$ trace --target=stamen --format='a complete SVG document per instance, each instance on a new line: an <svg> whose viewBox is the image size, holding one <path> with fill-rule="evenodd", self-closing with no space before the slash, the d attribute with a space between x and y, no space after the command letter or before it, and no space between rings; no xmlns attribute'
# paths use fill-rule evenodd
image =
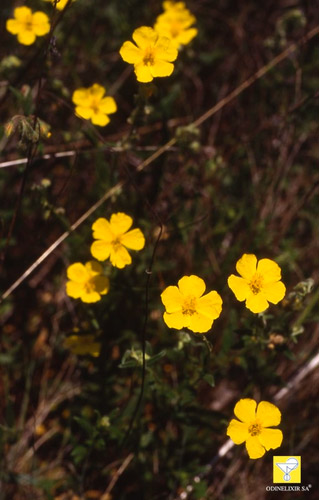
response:
<svg viewBox="0 0 319 500"><path fill-rule="evenodd" d="M258 422L254 422L248 427L248 431L251 436L256 436L260 434L262 430L262 427L260 423Z"/></svg>
<svg viewBox="0 0 319 500"><path fill-rule="evenodd" d="M153 49L149 47L149 48L146 49L145 52L143 59L143 61L144 65L149 66L150 64L150 66L154 65L154 53Z"/></svg>
<svg viewBox="0 0 319 500"><path fill-rule="evenodd" d="M184 300L184 302L182 306L182 313L186 315L190 315L190 316L196 313L196 298L192 297Z"/></svg>
<svg viewBox="0 0 319 500"><path fill-rule="evenodd" d="M253 293L253 294L257 295L256 294L260 293L261 290L263 285L263 277L259 274L256 273L251 280L249 284L250 287Z"/></svg>

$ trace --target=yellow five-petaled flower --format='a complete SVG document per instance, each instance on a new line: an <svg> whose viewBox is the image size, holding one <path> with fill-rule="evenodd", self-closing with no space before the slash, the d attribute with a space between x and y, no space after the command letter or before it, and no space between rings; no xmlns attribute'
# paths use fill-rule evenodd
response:
<svg viewBox="0 0 319 500"><path fill-rule="evenodd" d="M114 98L109 96L105 96L106 91L104 87L96 83L88 88L79 88L73 92L72 99L76 106L75 110L77 115L87 120L91 120L94 125L104 126L108 124L110 120L108 115L116 112L117 108Z"/></svg>
<svg viewBox="0 0 319 500"><path fill-rule="evenodd" d="M235 405L234 412L236 417L240 420L232 419L227 429L227 434L235 444L241 444L245 442L248 454L251 459L256 459L261 457L270 449L276 449L281 445L283 437L282 431L278 429L273 429L269 427L279 426L281 419L281 413L275 405L266 401L261 401L256 409L257 404L255 400L247 398L241 400Z"/></svg>
<svg viewBox="0 0 319 500"><path fill-rule="evenodd" d="M174 328L179 330L185 327L196 333L204 333L211 329L214 320L219 317L222 307L222 300L220 296L216 291L212 291L203 296L206 288L205 282L197 276L192 275L190 276L185 276L178 281L178 286L169 286L162 292L161 297L163 303L166 309L163 318L165 322L170 328Z"/></svg>
<svg viewBox="0 0 319 500"><path fill-rule="evenodd" d="M141 230L137 228L129 231L133 222L132 218L124 213L119 212L111 215L110 221L104 218L97 219L92 226L93 232L93 236L96 240L91 247L91 254L98 260L103 261L109 258L113 266L119 268L123 268L132 262L131 257L126 248L133 250L141 250L145 244L145 239Z"/></svg>
<svg viewBox="0 0 319 500"><path fill-rule="evenodd" d="M69 279L66 284L66 294L75 299L79 298L86 303L93 303L98 301L101 299L101 295L107 294L109 290L109 280L106 276L102 276L102 267L97 261L89 261L84 265L78 262L71 265L67 268L67 276Z"/></svg>
<svg viewBox="0 0 319 500"><path fill-rule="evenodd" d="M281 270L277 263L269 259L261 259L257 264L257 259L255 255L251 254L243 254L236 264L236 269L241 277L233 275L229 276L228 281L229 286L239 301L246 301L245 306L254 313L259 313L265 311L269 306L269 302L276 304L283 299L286 291L285 285L280 281L281 277Z"/></svg>
<svg viewBox="0 0 319 500"><path fill-rule="evenodd" d="M132 37L136 44L135 46L131 41L125 41L120 50L120 55L124 61L134 65L134 70L138 81L144 83L152 81L154 77L163 77L170 76L174 69L173 61L177 58L178 52L169 37L163 36L158 33L151 27L143 26L134 31Z"/></svg>
<svg viewBox="0 0 319 500"><path fill-rule="evenodd" d="M37 36L43 36L50 32L50 24L48 16L44 12L39 11L32 13L32 11L29 7L22 6L14 9L14 19L8 19L6 23L6 29L12 34L17 35L18 42L25 45L29 45L33 44Z"/></svg>
<svg viewBox="0 0 319 500"><path fill-rule="evenodd" d="M169 37L176 48L189 43L197 34L197 29L191 26L196 22L196 18L191 13L185 6L184 2L177 2L165 1L163 4L164 12L157 17L154 28L160 35Z"/></svg>

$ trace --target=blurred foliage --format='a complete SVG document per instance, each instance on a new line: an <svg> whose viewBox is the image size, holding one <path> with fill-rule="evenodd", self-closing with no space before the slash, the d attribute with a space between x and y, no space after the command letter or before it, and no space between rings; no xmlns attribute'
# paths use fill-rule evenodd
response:
<svg viewBox="0 0 319 500"><path fill-rule="evenodd" d="M236 447L204 480L191 483L194 477L201 474L226 440L226 428L238 398L247 397L271 401L278 390L316 353L319 313L318 142L318 42L312 39L198 128L191 123L285 48L311 30L319 16L318 4L299 0L291 7L283 0L261 3L224 0L186 2L197 19L198 36L181 51L171 77L140 85L117 51L139 25L152 25L162 9L160 2L101 0L77 0L60 15L48 1L28 0L29 8L45 11L57 25L52 39L39 39L32 47L23 47L6 31L0 51L1 107L0 142L3 163L27 157L31 160L0 168L1 294L65 231L119 181L124 183L80 226L10 295L0 303L1 350L0 355L0 500L36 499L173 500L190 483L194 484L190 499L265 499L265 486L272 484L272 452L258 461L250 461L243 447ZM85 304L65 296L66 269L71 263L89 260L93 221L119 211L129 214L146 235L146 249L133 255L133 263L122 270L103 264L111 283L110 292L95 304ZM317 486L318 415L318 381L313 374L300 388L293 388L279 406L282 413L283 446L274 454L303 456L302 480ZM204 278L208 290L217 290L223 298L223 312L206 336L168 330L162 319L161 291L190 273ZM282 302L255 316L237 301L227 286L227 278L244 252L276 260L281 267L288 294ZM96 128L75 116L71 96L74 90L99 82L117 102L118 110L106 128ZM136 167L174 136L177 143L137 174ZM72 348L75 336L100 351L82 354ZM20 2L2 1L2 25ZM157 245L160 220L163 231ZM145 348L145 375L142 368Z"/></svg>

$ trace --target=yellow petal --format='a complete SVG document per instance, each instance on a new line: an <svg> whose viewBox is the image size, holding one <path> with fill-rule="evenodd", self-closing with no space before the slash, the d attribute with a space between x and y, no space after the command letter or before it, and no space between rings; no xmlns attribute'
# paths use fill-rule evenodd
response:
<svg viewBox="0 0 319 500"><path fill-rule="evenodd" d="M199 298L200 297L204 294L206 287L204 280L195 275L190 275L192 276L185 276L178 281L178 286L183 296L191 296Z"/></svg>
<svg viewBox="0 0 319 500"><path fill-rule="evenodd" d="M81 296L84 292L84 284L80 283L77 283L73 281L67 281L66 286L66 291L67 295L75 299L80 298Z"/></svg>
<svg viewBox="0 0 319 500"><path fill-rule="evenodd" d="M91 119L92 123L95 125L102 126L106 126L110 121L109 117L105 114L101 112L93 112Z"/></svg>
<svg viewBox="0 0 319 500"><path fill-rule="evenodd" d="M137 228L127 232L121 237L121 243L128 248L134 250L140 250L144 247L145 243L145 239L143 234L141 230Z"/></svg>
<svg viewBox="0 0 319 500"><path fill-rule="evenodd" d="M119 212L119 213L112 214L110 220L110 224L112 232L116 235L121 235L128 231L132 225L133 221L131 217L124 213Z"/></svg>
<svg viewBox="0 0 319 500"><path fill-rule="evenodd" d="M89 92L91 97L93 97L97 100L101 100L105 93L105 88L102 86L96 83L95 82L88 90Z"/></svg>
<svg viewBox="0 0 319 500"><path fill-rule="evenodd" d="M263 279L263 283L266 284L276 282L280 280L281 278L281 270L277 263L270 259L261 259L258 263L257 268L257 272L262 275Z"/></svg>
<svg viewBox="0 0 319 500"><path fill-rule="evenodd" d="M33 32L38 36L42 36L50 32L50 25L48 16L44 13L39 11L33 14L32 18L32 22Z"/></svg>
<svg viewBox="0 0 319 500"><path fill-rule="evenodd" d="M250 280L252 277L256 272L257 259L255 255L251 254L243 254L243 256L237 261L236 265L236 269L239 274L245 279Z"/></svg>
<svg viewBox="0 0 319 500"><path fill-rule="evenodd" d="M25 22L31 22L32 20L32 12L30 8L23 6L22 7L18 7L14 9L14 16L18 21Z"/></svg>
<svg viewBox="0 0 319 500"><path fill-rule="evenodd" d="M180 312L175 312L170 314L166 312L165 312L163 316L164 321L167 325L170 328L174 328L178 330L180 330L185 326L184 323L184 315Z"/></svg>
<svg viewBox="0 0 319 500"><path fill-rule="evenodd" d="M75 110L76 114L82 118L86 119L90 119L92 117L93 113L93 109L89 107L80 106L76 106Z"/></svg>
<svg viewBox="0 0 319 500"><path fill-rule="evenodd" d="M246 449L250 458L253 459L261 458L265 453L265 449L261 444L257 436L250 436L246 441Z"/></svg>
<svg viewBox="0 0 319 500"><path fill-rule="evenodd" d="M267 429L263 429L261 433L258 437L261 444L265 447L267 451L270 449L275 449L281 446L282 441L283 439L283 435L280 429L273 429L265 428Z"/></svg>
<svg viewBox="0 0 319 500"><path fill-rule="evenodd" d="M84 292L81 297L82 302L87 303L94 303L102 299L99 293L95 291L91 291L89 292Z"/></svg>
<svg viewBox="0 0 319 500"><path fill-rule="evenodd" d="M256 416L261 422L263 427L270 427L279 425L281 418L281 413L279 409L273 404L266 401L261 401L258 405L257 409Z"/></svg>
<svg viewBox="0 0 319 500"><path fill-rule="evenodd" d="M238 419L245 423L249 423L254 420L255 420L256 416L256 408L257 404L255 400L249 398L245 398L240 400L239 401L235 406L234 411L234 413Z"/></svg>
<svg viewBox="0 0 319 500"><path fill-rule="evenodd" d="M108 293L110 285L109 280L107 277L103 276L97 276L93 278L93 282L96 290L99 294L104 295Z"/></svg>
<svg viewBox="0 0 319 500"><path fill-rule="evenodd" d="M184 323L189 329L195 333L203 333L208 332L211 328L213 323L213 319L208 317L201 314L196 313L188 316L189 320L188 319L188 324Z"/></svg>
<svg viewBox="0 0 319 500"><path fill-rule="evenodd" d="M104 218L99 218L93 223L92 227L93 233L93 238L96 239L104 240L108 242L112 241L114 238L114 234L112 231L110 223Z"/></svg>
<svg viewBox="0 0 319 500"><path fill-rule="evenodd" d="M6 28L10 33L15 35L20 31L21 27L20 23L15 19L8 19L6 22Z"/></svg>
<svg viewBox="0 0 319 500"><path fill-rule="evenodd" d="M246 280L240 277L236 276L232 274L232 275L229 276L228 281L228 285L235 295L237 300L239 301L243 301L244 300L252 294L251 290Z"/></svg>
<svg viewBox="0 0 319 500"><path fill-rule="evenodd" d="M144 49L150 46L150 45L154 45L158 37L157 33L153 28L145 26L136 29L133 33L132 37L135 42L140 49Z"/></svg>
<svg viewBox="0 0 319 500"><path fill-rule="evenodd" d="M167 37L160 36L155 46L155 52L156 58L160 59L160 60L172 62L172 61L176 60L177 56L178 56L178 52L176 48L172 43L171 39Z"/></svg>
<svg viewBox="0 0 319 500"><path fill-rule="evenodd" d="M183 298L177 286L169 286L162 292L161 297L161 299L168 313L172 313L181 311L182 309Z"/></svg>
<svg viewBox="0 0 319 500"><path fill-rule="evenodd" d="M72 99L72 100L75 104L87 107L89 104L89 100L88 93L87 89L83 88L79 88L73 92Z"/></svg>
<svg viewBox="0 0 319 500"><path fill-rule="evenodd" d="M279 282L269 284L265 286L263 286L262 291L262 293L269 302L276 304L284 298L286 292L286 288L284 284L280 281L277 281Z"/></svg>
<svg viewBox="0 0 319 500"><path fill-rule="evenodd" d="M103 261L109 258L112 249L111 244L107 242L102 240L99 240L94 242L91 246L90 250L93 257L100 261Z"/></svg>
<svg viewBox="0 0 319 500"><path fill-rule="evenodd" d="M97 262L92 260L92 261L87 262L85 265L85 267L90 277L98 275L102 273L103 269L101 265Z"/></svg>
<svg viewBox="0 0 319 500"><path fill-rule="evenodd" d="M248 297L245 304L248 309L254 313L260 313L264 311L269 307L269 304L262 292L255 295L253 294L252 294Z"/></svg>
<svg viewBox="0 0 319 500"><path fill-rule="evenodd" d="M69 279L78 283L85 283L89 278L88 272L84 265L81 263L74 263L67 268L67 276Z"/></svg>
<svg viewBox="0 0 319 500"><path fill-rule="evenodd" d="M248 425L235 419L232 419L227 429L227 434L232 440L235 444L240 444L244 442L249 436L248 429Z"/></svg>
<svg viewBox="0 0 319 500"><path fill-rule="evenodd" d="M222 300L219 294L215 291L212 291L207 294L203 296L198 299L196 308L197 312L211 319L215 319L219 317L222 309Z"/></svg>
<svg viewBox="0 0 319 500"><path fill-rule="evenodd" d="M166 77L171 75L174 69L174 65L172 63L160 60L155 60L155 63L151 66L149 68L152 76L155 77Z"/></svg>
<svg viewBox="0 0 319 500"><path fill-rule="evenodd" d="M122 269L123 268L127 265L131 264L132 260L130 254L129 254L124 246L120 245L115 250L113 246L111 249L110 258L111 264L115 267Z"/></svg>
<svg viewBox="0 0 319 500"><path fill-rule="evenodd" d="M186 45L197 35L198 31L196 28L189 28L191 29L183 30L177 38L178 43L184 45Z"/></svg>
<svg viewBox="0 0 319 500"><path fill-rule="evenodd" d="M121 47L119 52L123 60L128 63L132 64L136 64L141 62L143 58L143 52L130 41L125 41Z"/></svg>
<svg viewBox="0 0 319 500"><path fill-rule="evenodd" d="M115 101L113 97L109 97L109 96L102 99L100 104L99 106L99 110L104 113L109 114L115 113L117 110L116 102Z"/></svg>
<svg viewBox="0 0 319 500"><path fill-rule="evenodd" d="M19 42L20 43L24 45L30 45L34 43L36 39L36 37L34 33L32 31L28 30L23 30L18 33L17 38Z"/></svg>
<svg viewBox="0 0 319 500"><path fill-rule="evenodd" d="M150 67L141 62L134 65L134 71L136 75L138 81L142 83L146 83L152 81L153 77L150 70Z"/></svg>

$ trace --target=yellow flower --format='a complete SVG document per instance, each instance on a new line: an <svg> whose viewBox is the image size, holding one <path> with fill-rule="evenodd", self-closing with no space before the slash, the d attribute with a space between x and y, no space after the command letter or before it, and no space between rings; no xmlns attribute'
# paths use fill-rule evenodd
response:
<svg viewBox="0 0 319 500"><path fill-rule="evenodd" d="M286 290L285 285L280 281L281 277L281 269L275 262L269 259L261 259L257 264L257 259L255 255L251 254L244 254L236 264L236 268L241 277L233 275L229 276L228 280L228 284L238 300L242 301L246 300L245 306L254 313L259 313L265 311L269 306L269 302L276 304L284 297Z"/></svg>
<svg viewBox="0 0 319 500"><path fill-rule="evenodd" d="M75 299L80 298L82 302L89 303L97 302L101 299L101 295L107 294L109 290L109 281L107 277L101 275L102 273L102 267L97 261L89 261L84 265L81 263L75 263L69 266L67 270L67 276L69 279L66 284L66 294Z"/></svg>
<svg viewBox="0 0 319 500"><path fill-rule="evenodd" d="M68 1L69 0L46 0L44 1L49 2L53 4L54 5L56 1L56 8L61 11L62 10L64 9ZM76 0L71 0L71 2L75 1Z"/></svg>
<svg viewBox="0 0 319 500"><path fill-rule="evenodd" d="M91 254L98 260L103 261L109 258L113 266L121 269L132 262L131 256L126 249L141 250L145 244L145 239L140 229L129 230L133 222L132 218L124 213L119 212L111 215L110 222L104 218L97 219L92 226L93 232L93 236L96 240L91 247Z"/></svg>
<svg viewBox="0 0 319 500"><path fill-rule="evenodd" d="M48 16L44 13L39 11L32 13L32 10L27 7L22 6L14 9L14 18L6 20L6 30L17 36L19 43L26 45L32 45L36 39L36 36L43 36L50 32L50 24Z"/></svg>
<svg viewBox="0 0 319 500"><path fill-rule="evenodd" d="M177 58L178 52L168 37L160 35L151 27L142 26L134 31L132 37L136 44L135 46L131 41L125 41L120 50L120 54L123 60L134 65L134 71L139 82L148 82L152 81L154 77L163 77L170 76L175 68L172 62Z"/></svg>
<svg viewBox="0 0 319 500"><path fill-rule="evenodd" d="M104 97L106 91L104 87L96 83L88 88L80 88L74 91L72 96L72 100L76 106L75 110L77 115L85 119L90 119L94 125L104 126L108 124L110 120L107 115L116 112L117 108L114 98L109 96Z"/></svg>
<svg viewBox="0 0 319 500"><path fill-rule="evenodd" d="M283 437L281 430L268 428L279 425L281 418L281 413L277 407L271 403L264 401L259 402L256 412L257 404L255 400L247 398L248 399L242 399L235 405L234 412L236 416L240 420L232 419L227 429L227 434L232 440L236 444L246 443L246 449L250 458L255 459L262 457L267 450L277 448L281 445Z"/></svg>
<svg viewBox="0 0 319 500"><path fill-rule="evenodd" d="M196 19L189 10L185 8L185 4L182 2L175 3L171 2L164 2L163 5L165 12L157 17L154 28L160 35L169 37L176 48L178 48L182 45L187 45L197 34L197 28L190 28L196 21Z"/></svg>
<svg viewBox="0 0 319 500"><path fill-rule="evenodd" d="M200 278L194 275L189 276L185 276L178 281L178 286L169 286L162 292L161 297L163 303L166 309L163 318L168 327L177 329L179 330L186 327L196 333L206 333L212 326L213 320L219 317L222 307L222 300L220 296L216 291L212 291L203 296L206 288L205 282Z"/></svg>
<svg viewBox="0 0 319 500"><path fill-rule="evenodd" d="M71 350L71 352L77 355L84 355L88 354L95 357L99 357L101 347L101 343L95 341L94 335L72 335L68 337L64 340L64 347L65 347Z"/></svg>

